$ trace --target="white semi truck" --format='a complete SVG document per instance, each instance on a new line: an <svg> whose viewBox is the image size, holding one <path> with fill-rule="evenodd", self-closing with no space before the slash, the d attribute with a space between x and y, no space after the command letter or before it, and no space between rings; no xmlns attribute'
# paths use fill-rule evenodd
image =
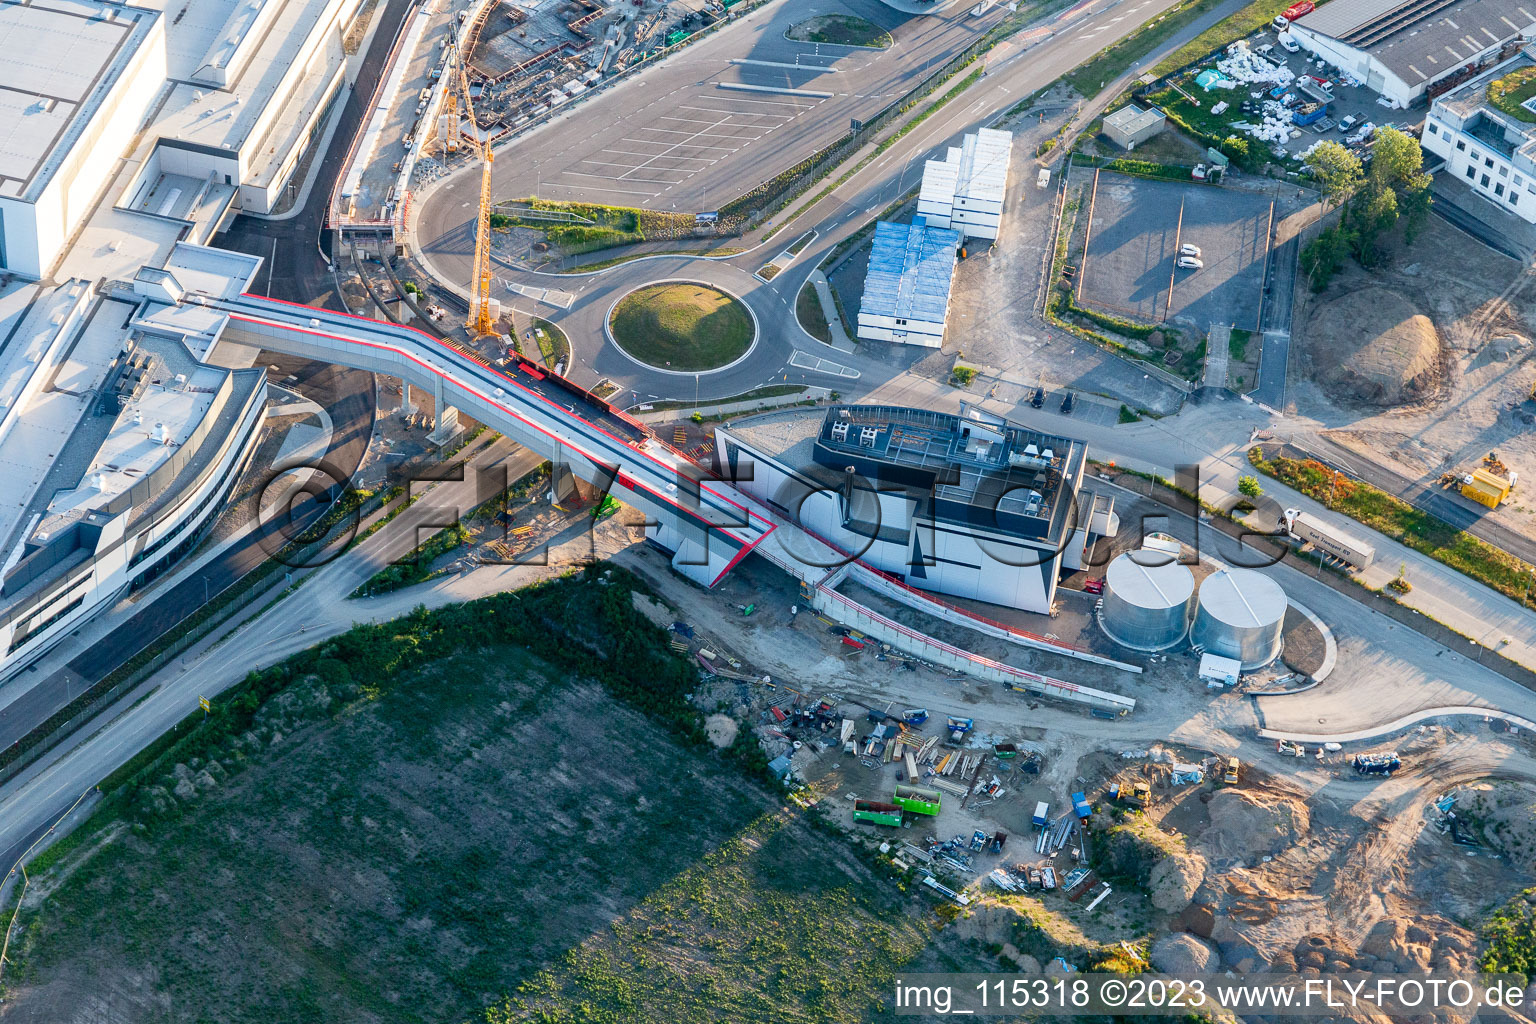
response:
<svg viewBox="0 0 1536 1024"><path fill-rule="evenodd" d="M1358 570L1370 565L1375 555L1374 547L1359 536L1344 530L1334 524L1297 509L1286 509L1284 515L1287 532L1292 538L1311 545L1322 553L1341 561Z"/></svg>

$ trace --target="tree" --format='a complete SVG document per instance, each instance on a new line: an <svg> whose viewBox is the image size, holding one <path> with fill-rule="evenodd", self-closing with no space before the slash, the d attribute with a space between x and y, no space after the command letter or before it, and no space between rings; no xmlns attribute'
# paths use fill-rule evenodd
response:
<svg viewBox="0 0 1536 1024"><path fill-rule="evenodd" d="M1381 234L1391 228L1398 219L1397 195L1392 189L1372 190L1369 181L1361 196L1351 203L1348 209L1351 224L1350 243L1356 257L1362 266L1370 267L1376 263L1378 256L1377 242Z"/></svg>
<svg viewBox="0 0 1536 1024"><path fill-rule="evenodd" d="M1263 490L1257 478L1251 475L1244 475L1239 478L1238 489L1241 494L1249 498L1257 498L1262 496Z"/></svg>
<svg viewBox="0 0 1536 1024"><path fill-rule="evenodd" d="M1385 231L1401 216L1404 223L1405 240L1410 243L1422 227L1429 213L1431 177L1422 170L1423 151L1415 138L1395 128L1386 127L1376 134L1371 164L1364 191L1373 199L1378 214L1384 214L1386 203L1377 197L1389 192L1394 195L1391 218L1380 228Z"/></svg>
<svg viewBox="0 0 1536 1024"><path fill-rule="evenodd" d="M1365 180L1362 163L1358 157L1338 142L1329 140L1319 143L1308 158L1308 164L1313 170L1326 207L1336 207L1347 201L1357 193Z"/></svg>
<svg viewBox="0 0 1536 1024"><path fill-rule="evenodd" d="M1325 230L1301 251L1301 265L1308 275L1310 288L1315 292L1324 290L1338 270L1349 249L1348 232L1342 227L1337 226Z"/></svg>

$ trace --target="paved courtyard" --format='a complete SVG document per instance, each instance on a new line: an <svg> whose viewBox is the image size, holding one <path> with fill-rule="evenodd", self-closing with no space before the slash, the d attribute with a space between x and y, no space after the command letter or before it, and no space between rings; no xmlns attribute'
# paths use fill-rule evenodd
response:
<svg viewBox="0 0 1536 1024"><path fill-rule="evenodd" d="M1180 320L1201 333L1214 322L1248 330L1258 329L1274 202L1268 196L1209 185L1137 178L1100 170L1091 193L1087 246L1079 272L1079 304L1147 321ZM1182 244L1200 247L1203 269L1177 269L1174 260Z"/></svg>

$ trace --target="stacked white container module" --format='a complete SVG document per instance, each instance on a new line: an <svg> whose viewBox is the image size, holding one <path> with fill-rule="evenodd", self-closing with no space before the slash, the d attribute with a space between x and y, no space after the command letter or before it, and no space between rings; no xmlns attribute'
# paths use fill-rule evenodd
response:
<svg viewBox="0 0 1536 1024"><path fill-rule="evenodd" d="M998 237L1005 200L1012 143L1012 133L993 129L980 129L977 133L964 136L960 146L948 148L946 159L926 161L917 212L933 227L954 229L967 238L994 239Z"/></svg>

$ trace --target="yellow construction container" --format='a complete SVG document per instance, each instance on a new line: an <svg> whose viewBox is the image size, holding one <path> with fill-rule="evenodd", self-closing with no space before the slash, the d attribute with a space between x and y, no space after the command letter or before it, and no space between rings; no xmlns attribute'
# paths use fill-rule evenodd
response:
<svg viewBox="0 0 1536 1024"><path fill-rule="evenodd" d="M1463 480L1461 491L1462 495L1490 508L1496 508L1508 495L1514 482L1514 473L1507 477L1501 476L1479 467Z"/></svg>

